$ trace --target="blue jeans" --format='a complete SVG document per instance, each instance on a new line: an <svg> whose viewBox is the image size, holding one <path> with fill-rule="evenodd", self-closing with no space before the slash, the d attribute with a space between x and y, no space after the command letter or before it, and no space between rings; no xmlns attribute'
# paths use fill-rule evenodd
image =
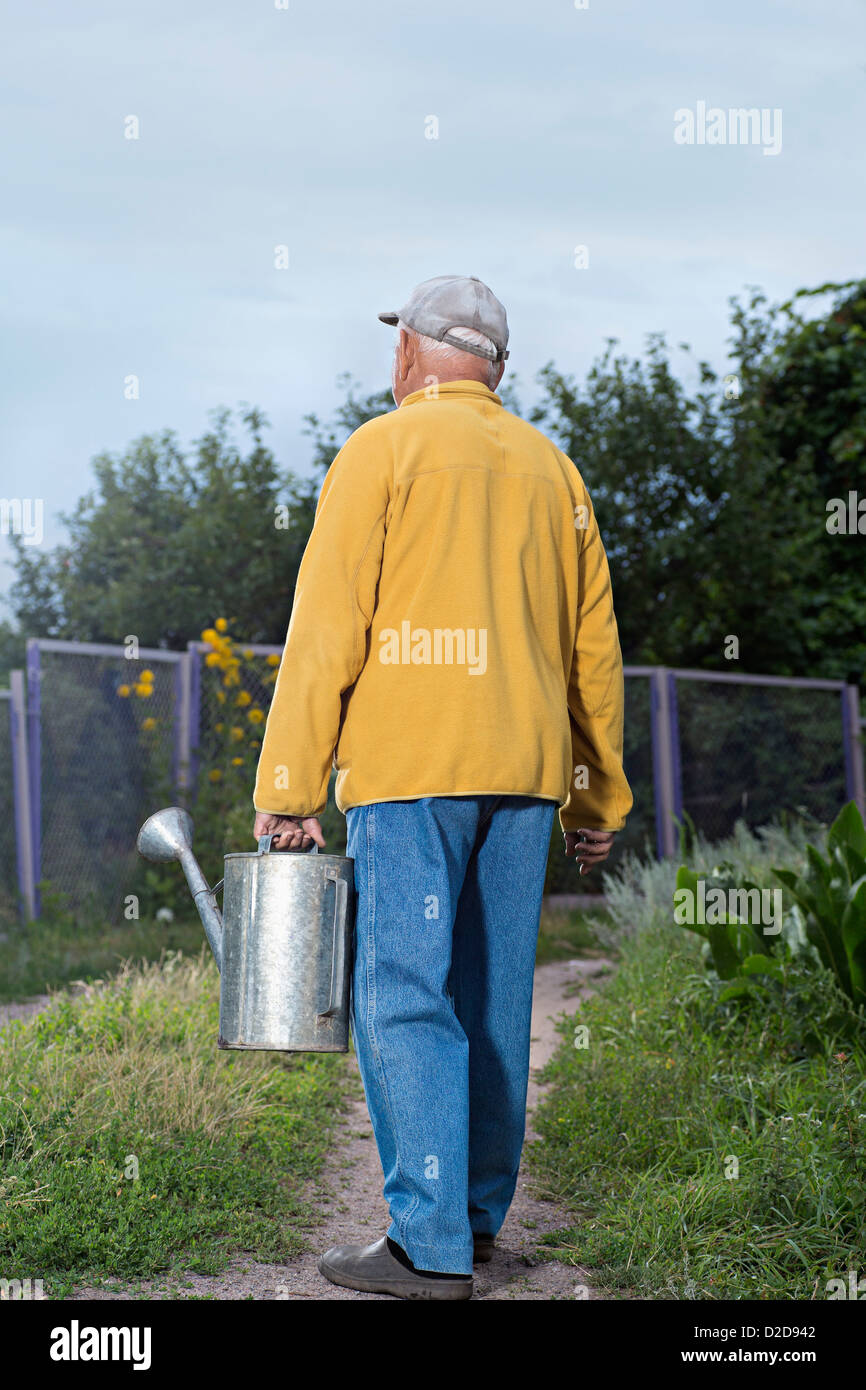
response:
<svg viewBox="0 0 866 1390"><path fill-rule="evenodd" d="M384 1191L392 1219L388 1232L419 1269L471 1274L474 1234L496 1235L513 1198L524 1136L534 965L546 863L555 805L552 800L493 794L383 802L348 809L348 855L353 859L357 900L352 997L352 1034L385 1180Z"/></svg>

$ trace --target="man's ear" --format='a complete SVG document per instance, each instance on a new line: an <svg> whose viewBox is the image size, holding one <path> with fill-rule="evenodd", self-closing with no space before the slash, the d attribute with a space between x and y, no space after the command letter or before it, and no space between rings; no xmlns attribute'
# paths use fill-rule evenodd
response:
<svg viewBox="0 0 866 1390"><path fill-rule="evenodd" d="M409 335L405 330L401 328L399 337L398 370L401 381L407 380L414 362L414 345Z"/></svg>

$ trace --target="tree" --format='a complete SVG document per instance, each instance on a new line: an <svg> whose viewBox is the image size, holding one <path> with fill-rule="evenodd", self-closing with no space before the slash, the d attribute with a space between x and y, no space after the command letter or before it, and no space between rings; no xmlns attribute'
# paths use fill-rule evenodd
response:
<svg viewBox="0 0 866 1390"><path fill-rule="evenodd" d="M71 540L39 560L19 542L11 601L23 633L116 643L133 633L142 645L182 649L219 611L235 618L247 641L278 642L285 636L299 562L309 534L318 490L317 482L280 469L262 437L266 422L260 411L248 409L240 417L248 438L246 453L233 441L231 411L214 411L212 426L185 456L171 430L137 439L118 459L106 453L93 460L97 485L65 520Z"/></svg>
<svg viewBox="0 0 866 1390"><path fill-rule="evenodd" d="M799 290L792 299L765 312L765 297L755 292L747 306L734 306L735 348L743 376L743 399L733 443L736 450L750 460L760 458L778 508L777 527L784 524L791 564L783 580L797 588L798 600L796 619L802 649L801 668L824 676L862 682L866 667L866 341L866 280ZM833 499L847 500L851 491L865 504L861 532L829 533L827 504ZM833 296L829 311L807 318L803 311L814 299ZM773 549L773 531L763 536L765 548ZM783 608L777 618L786 621Z"/></svg>

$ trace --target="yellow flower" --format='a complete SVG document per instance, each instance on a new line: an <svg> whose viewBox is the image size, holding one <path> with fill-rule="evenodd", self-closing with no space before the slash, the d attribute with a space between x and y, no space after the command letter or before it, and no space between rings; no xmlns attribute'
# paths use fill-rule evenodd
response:
<svg viewBox="0 0 866 1390"><path fill-rule="evenodd" d="M153 693L153 686L149 684L144 684L138 683L133 687L136 694L141 698L149 698Z"/></svg>
<svg viewBox="0 0 866 1390"><path fill-rule="evenodd" d="M272 654L267 657L267 665L274 667L279 665L280 661L280 655Z"/></svg>
<svg viewBox="0 0 866 1390"><path fill-rule="evenodd" d="M262 710L256 707L250 710L247 716L250 721L255 724L261 723L264 719L264 714Z"/></svg>
<svg viewBox="0 0 866 1390"><path fill-rule="evenodd" d="M223 685L227 687L238 686L240 683L240 678L238 674L235 670L229 670L223 678Z"/></svg>
<svg viewBox="0 0 866 1390"><path fill-rule="evenodd" d="M234 741L241 741L244 737L244 732L243 728L237 726L233 726L230 731L231 739Z"/></svg>
<svg viewBox="0 0 866 1390"><path fill-rule="evenodd" d="M244 764L244 759L238 756L232 759L232 765L238 766Z"/></svg>
<svg viewBox="0 0 866 1390"><path fill-rule="evenodd" d="M224 704L226 699L225 694L221 691L216 691L216 698L219 704Z"/></svg>
<svg viewBox="0 0 866 1390"><path fill-rule="evenodd" d="M256 740L251 740L248 746L252 749L258 749L260 746L260 741Z"/></svg>
<svg viewBox="0 0 866 1390"><path fill-rule="evenodd" d="M254 656L253 648L247 648L243 650L243 655L246 660L252 660Z"/></svg>
<svg viewBox="0 0 866 1390"><path fill-rule="evenodd" d="M214 628L209 628L202 631L201 636L202 641L210 644L214 644L219 640L217 632Z"/></svg>
<svg viewBox="0 0 866 1390"><path fill-rule="evenodd" d="M156 727L156 719L152 717L146 717L142 723L142 728L149 731Z"/></svg>
<svg viewBox="0 0 866 1390"><path fill-rule="evenodd" d="M245 691L241 691L236 697L235 704L239 707L245 707L251 704L252 698L249 693Z"/></svg>
<svg viewBox="0 0 866 1390"><path fill-rule="evenodd" d="M209 772L209 780L212 782L218 782L222 777L221 769L215 768Z"/></svg>
<svg viewBox="0 0 866 1390"><path fill-rule="evenodd" d="M216 732L220 733L224 731L224 724L221 722L217 722L214 726Z"/></svg>
<svg viewBox="0 0 866 1390"><path fill-rule="evenodd" d="M149 669L145 669L140 673L139 680L143 683L152 683L154 679L154 675L153 671Z"/></svg>
<svg viewBox="0 0 866 1390"><path fill-rule="evenodd" d="M225 632L228 626L227 620L224 618L218 618L215 623L216 629L220 632Z"/></svg>
<svg viewBox="0 0 866 1390"><path fill-rule="evenodd" d="M117 695L122 698L125 698L129 696L132 688L126 684L118 686Z"/></svg>
<svg viewBox="0 0 866 1390"><path fill-rule="evenodd" d="M210 652L205 657L205 663L209 668L220 664L221 658L217 652Z"/></svg>

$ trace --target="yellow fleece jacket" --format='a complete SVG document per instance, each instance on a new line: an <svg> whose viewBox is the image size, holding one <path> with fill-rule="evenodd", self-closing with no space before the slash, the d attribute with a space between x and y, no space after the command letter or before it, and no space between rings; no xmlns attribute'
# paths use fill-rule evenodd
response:
<svg viewBox="0 0 866 1390"><path fill-rule="evenodd" d="M322 486L313 529L300 567L289 627L260 754L254 796L255 809L299 816L320 815L326 803L331 763L337 768L336 799L339 810L383 800L482 794L519 794L557 801L562 828L621 829L633 800L622 766L623 674L607 559L586 488L573 462L539 431L503 407L500 397L476 381L457 380L406 395L398 409L361 425L337 454Z"/></svg>

